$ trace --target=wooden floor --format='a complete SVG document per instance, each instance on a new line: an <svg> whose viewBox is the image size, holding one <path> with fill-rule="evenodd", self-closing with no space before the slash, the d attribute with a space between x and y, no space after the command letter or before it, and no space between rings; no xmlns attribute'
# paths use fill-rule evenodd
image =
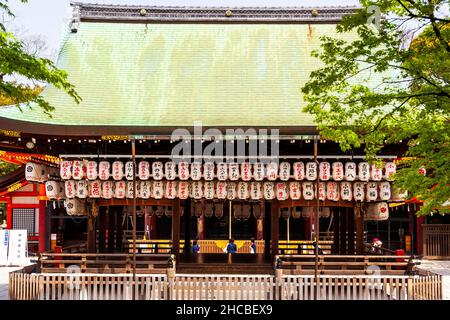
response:
<svg viewBox="0 0 450 320"><path fill-rule="evenodd" d="M274 274L273 265L273 257L262 254L203 254L199 254L181 255L177 257L176 268L176 273L202 274Z"/></svg>

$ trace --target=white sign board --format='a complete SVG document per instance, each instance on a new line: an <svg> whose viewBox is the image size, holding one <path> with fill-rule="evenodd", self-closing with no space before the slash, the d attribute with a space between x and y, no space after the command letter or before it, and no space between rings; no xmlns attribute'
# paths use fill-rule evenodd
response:
<svg viewBox="0 0 450 320"><path fill-rule="evenodd" d="M22 265L26 263L28 245L27 244L27 230L0 230L0 237L1 241L0 246L0 265Z"/></svg>

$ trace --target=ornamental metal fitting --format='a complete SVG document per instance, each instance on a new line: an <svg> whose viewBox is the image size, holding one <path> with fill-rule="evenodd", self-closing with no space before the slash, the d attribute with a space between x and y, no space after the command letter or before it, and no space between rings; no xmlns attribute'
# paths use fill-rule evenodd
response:
<svg viewBox="0 0 450 320"><path fill-rule="evenodd" d="M227 17L231 17L232 15L232 11L231 10L227 10L225 13L225 14Z"/></svg>
<svg viewBox="0 0 450 320"><path fill-rule="evenodd" d="M311 13L313 17L317 17L319 13L318 14L318 10L314 9L311 11Z"/></svg>
<svg viewBox="0 0 450 320"><path fill-rule="evenodd" d="M147 10L145 9L141 9L140 12L141 17L142 16L146 16L147 14Z"/></svg>

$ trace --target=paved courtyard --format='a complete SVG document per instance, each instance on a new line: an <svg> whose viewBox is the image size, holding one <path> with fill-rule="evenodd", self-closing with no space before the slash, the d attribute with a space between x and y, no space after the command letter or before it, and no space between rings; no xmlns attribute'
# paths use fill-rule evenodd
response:
<svg viewBox="0 0 450 320"><path fill-rule="evenodd" d="M429 274L437 274L442 276L443 286L443 300L450 300L450 260L422 260L420 265L418 267L419 273L424 275Z"/></svg>

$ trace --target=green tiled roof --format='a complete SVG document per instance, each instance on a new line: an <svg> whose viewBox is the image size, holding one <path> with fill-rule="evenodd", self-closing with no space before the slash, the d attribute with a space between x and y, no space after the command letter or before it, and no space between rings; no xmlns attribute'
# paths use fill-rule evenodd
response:
<svg viewBox="0 0 450 320"><path fill-rule="evenodd" d="M257 24L235 23L231 24L155 23L113 23L81 22L77 33L67 33L59 57L58 66L68 72L83 100L78 106L65 92L51 87L45 89L43 95L56 108L51 119L37 107L22 113L15 107L1 108L0 117L32 122L61 125L132 126L140 127L191 126L198 120L205 126L292 126L297 127L314 125L313 118L301 111L303 106L301 88L307 80L310 72L318 67L318 61L310 55L312 50L319 48L320 36L335 34L335 24Z"/></svg>

